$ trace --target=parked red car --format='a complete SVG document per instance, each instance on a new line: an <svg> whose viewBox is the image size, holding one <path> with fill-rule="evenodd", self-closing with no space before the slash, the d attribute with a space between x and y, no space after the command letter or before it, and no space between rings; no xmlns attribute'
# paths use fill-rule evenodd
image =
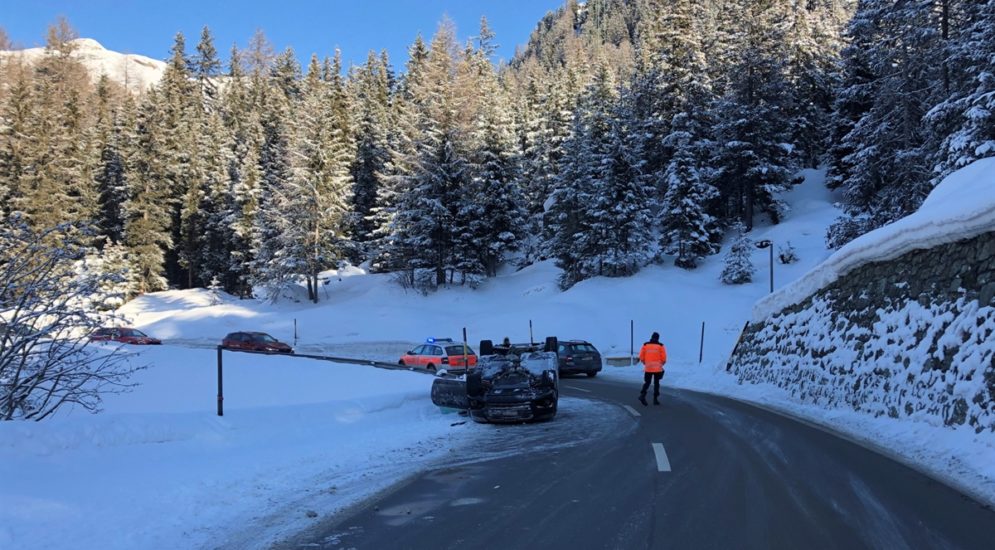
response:
<svg viewBox="0 0 995 550"><path fill-rule="evenodd" d="M136 329L127 327L106 327L95 330L89 337L91 341L112 341L136 345L161 345L161 340L151 337Z"/></svg>
<svg viewBox="0 0 995 550"><path fill-rule="evenodd" d="M464 356L468 366L472 367L477 364L477 357L473 349L468 346L465 351L462 343L455 343L450 338L440 339L430 338L424 345L418 346L404 354L399 361L400 365L424 368L435 371L439 368L464 368Z"/></svg>
<svg viewBox="0 0 995 550"><path fill-rule="evenodd" d="M221 346L226 349L249 351L277 353L293 353L292 347L285 343L279 341L273 337L265 333L259 332L234 332L227 335L223 340Z"/></svg>

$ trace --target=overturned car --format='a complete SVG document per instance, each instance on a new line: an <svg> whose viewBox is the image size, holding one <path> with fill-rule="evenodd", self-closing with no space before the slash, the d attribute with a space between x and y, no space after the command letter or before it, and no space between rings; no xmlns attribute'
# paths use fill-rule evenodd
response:
<svg viewBox="0 0 995 550"><path fill-rule="evenodd" d="M440 372L432 385L432 402L439 406L466 410L475 422L520 422L550 420L556 416L558 401L558 390L557 357L555 351L540 351L522 350L518 353L510 352L499 354L489 341L481 341L481 356L476 366L460 374L453 372ZM556 350L555 338L550 338L544 350Z"/></svg>

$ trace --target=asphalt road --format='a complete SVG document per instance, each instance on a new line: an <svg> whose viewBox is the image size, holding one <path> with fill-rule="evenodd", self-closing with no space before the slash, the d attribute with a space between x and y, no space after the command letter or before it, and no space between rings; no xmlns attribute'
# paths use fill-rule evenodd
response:
<svg viewBox="0 0 995 550"><path fill-rule="evenodd" d="M665 389L661 406L642 407L635 398L639 388L616 381L576 378L561 381L562 395L601 400L626 411L617 417L618 430L589 442L430 471L342 517L335 518L281 546L288 548L385 549L561 548L566 549L712 548L731 549L762 548L808 549L995 548L995 512L942 484L877 453L800 422L732 400L684 391ZM499 433L514 445L514 426Z"/></svg>

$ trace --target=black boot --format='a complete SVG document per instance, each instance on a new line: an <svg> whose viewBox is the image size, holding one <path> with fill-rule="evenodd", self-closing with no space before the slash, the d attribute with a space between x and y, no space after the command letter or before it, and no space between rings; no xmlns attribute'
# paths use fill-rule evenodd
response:
<svg viewBox="0 0 995 550"><path fill-rule="evenodd" d="M653 404L656 405L660 405L660 402L658 396L654 396Z"/></svg>
<svg viewBox="0 0 995 550"><path fill-rule="evenodd" d="M647 403L645 394L640 394L638 400L639 398L639 400L643 406L648 406L648 403Z"/></svg>

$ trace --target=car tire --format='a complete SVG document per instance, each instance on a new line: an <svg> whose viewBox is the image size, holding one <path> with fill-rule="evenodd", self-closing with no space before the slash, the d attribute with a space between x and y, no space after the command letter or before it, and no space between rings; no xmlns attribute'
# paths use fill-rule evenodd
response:
<svg viewBox="0 0 995 550"><path fill-rule="evenodd" d="M399 360L398 363L398 364L402 366L406 366L405 362L403 360Z"/></svg>
<svg viewBox="0 0 995 550"><path fill-rule="evenodd" d="M435 372L436 370L436 368L434 364L430 363L426 366L427 371Z"/></svg>
<svg viewBox="0 0 995 550"><path fill-rule="evenodd" d="M598 375L597 371L592 371L594 372L588 372L586 373L587 377L592 378Z"/></svg>

